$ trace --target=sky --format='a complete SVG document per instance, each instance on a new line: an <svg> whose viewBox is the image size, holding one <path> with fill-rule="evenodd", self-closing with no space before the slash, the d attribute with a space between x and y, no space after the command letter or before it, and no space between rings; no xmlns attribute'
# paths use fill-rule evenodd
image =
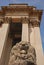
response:
<svg viewBox="0 0 44 65"><path fill-rule="evenodd" d="M43 11L41 22L40 29L41 36L42 42L43 52L44 50L44 0L0 0L0 6L6 6L11 3L28 3L28 5L32 6L36 6L38 10L39 9L42 9Z"/></svg>

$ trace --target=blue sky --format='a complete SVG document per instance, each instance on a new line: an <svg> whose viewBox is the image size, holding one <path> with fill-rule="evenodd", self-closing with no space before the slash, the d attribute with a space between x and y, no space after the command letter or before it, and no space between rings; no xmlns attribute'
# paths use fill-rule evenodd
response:
<svg viewBox="0 0 44 65"><path fill-rule="evenodd" d="M0 6L5 6L11 3L28 3L31 7L32 5L37 7L37 9L42 9L43 11L42 19L41 22L40 29L42 41L43 51L44 49L44 0L0 0Z"/></svg>

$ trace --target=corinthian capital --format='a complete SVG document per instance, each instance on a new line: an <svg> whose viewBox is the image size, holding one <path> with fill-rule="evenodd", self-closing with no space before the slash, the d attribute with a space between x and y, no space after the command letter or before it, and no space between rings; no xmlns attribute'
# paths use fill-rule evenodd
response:
<svg viewBox="0 0 44 65"><path fill-rule="evenodd" d="M34 28L35 27L36 27L40 25L40 22L38 18L30 18L30 22Z"/></svg>
<svg viewBox="0 0 44 65"><path fill-rule="evenodd" d="M21 18L21 22L24 23L29 23L29 19L25 17L26 18Z"/></svg>
<svg viewBox="0 0 44 65"><path fill-rule="evenodd" d="M11 16L10 18L6 17L5 19L5 23L10 23L12 20Z"/></svg>

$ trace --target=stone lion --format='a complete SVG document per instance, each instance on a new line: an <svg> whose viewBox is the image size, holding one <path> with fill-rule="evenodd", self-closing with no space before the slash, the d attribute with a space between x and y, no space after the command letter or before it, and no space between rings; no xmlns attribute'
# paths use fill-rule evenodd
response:
<svg viewBox="0 0 44 65"><path fill-rule="evenodd" d="M14 46L13 47L10 54L10 57L8 65L36 65L36 54L35 50L29 42L26 42L22 41L18 43Z"/></svg>

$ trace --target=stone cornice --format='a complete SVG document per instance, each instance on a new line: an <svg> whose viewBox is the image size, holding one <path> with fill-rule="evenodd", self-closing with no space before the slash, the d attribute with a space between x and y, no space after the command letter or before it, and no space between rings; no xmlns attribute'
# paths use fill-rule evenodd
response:
<svg viewBox="0 0 44 65"><path fill-rule="evenodd" d="M23 3L15 4L17 3L14 4L10 3L12 4L8 4L11 6L14 5L12 6L18 5L16 6L21 5L25 5L23 6L27 5L25 6L29 5L27 3Z"/></svg>
<svg viewBox="0 0 44 65"><path fill-rule="evenodd" d="M12 13L17 12L27 12L29 14L29 18L31 16L36 16L40 19L38 20L41 20L42 10L37 10L36 7L32 6L28 6L27 4L26 7L24 3L24 6L19 6L21 5L17 6L17 4L14 6L9 5L11 6L2 6L2 10L0 10L0 15L3 15L7 13L7 12ZM22 5L23 5L23 4L22 3ZM26 13L24 13L24 14L25 14Z"/></svg>

